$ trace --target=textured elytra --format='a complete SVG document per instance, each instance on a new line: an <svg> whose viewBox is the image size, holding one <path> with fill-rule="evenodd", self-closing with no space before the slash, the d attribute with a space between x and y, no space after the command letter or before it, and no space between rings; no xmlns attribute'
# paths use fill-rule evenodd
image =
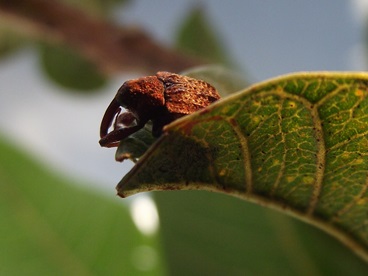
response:
<svg viewBox="0 0 368 276"><path fill-rule="evenodd" d="M196 113L167 126L165 136L140 160L136 166L118 185L118 194L125 196L146 190L185 189L200 189L213 190L264 203L283 209L328 231L353 248L362 256L367 259L368 245L368 95L368 74L315 73L294 75L256 85L240 93L206 108L205 112ZM196 148L191 150L198 152L200 147L205 154L205 165L194 158L188 160L176 159L180 151L191 151L190 144L179 142L189 140L196 142ZM188 176L185 171L193 166L207 176L204 180L200 173Z"/></svg>
<svg viewBox="0 0 368 276"><path fill-rule="evenodd" d="M164 83L165 87L165 105L168 111L171 113L187 115L197 111L209 105L220 98L220 97L216 89L208 83L204 81L180 75L170 73L166 72L158 72L157 77Z"/></svg>
<svg viewBox="0 0 368 276"><path fill-rule="evenodd" d="M143 128L150 120L152 123L152 134L157 137L161 134L163 126L185 115L187 115L206 107L220 98L219 94L213 86L203 81L167 72L159 72L154 76L143 77L138 79L127 81L120 87L115 97L107 108L102 120L100 130L100 145L107 147L117 146L121 140L125 139L129 136ZM117 123L116 121L122 121L122 117L126 117L128 114L135 116L135 124L131 126ZM120 115L120 106L128 110ZM108 132L112 123L114 126L113 130ZM113 124L114 118L116 123Z"/></svg>

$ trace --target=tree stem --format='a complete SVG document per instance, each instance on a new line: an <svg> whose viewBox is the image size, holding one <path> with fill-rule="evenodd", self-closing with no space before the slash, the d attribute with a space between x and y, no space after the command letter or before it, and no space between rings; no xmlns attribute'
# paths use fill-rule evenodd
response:
<svg viewBox="0 0 368 276"><path fill-rule="evenodd" d="M44 41L56 43L63 43L73 48L85 57L95 63L104 73L111 74L127 70L142 70L146 72L167 71L177 72L192 66L203 64L203 61L193 57L185 55L162 45L155 41L146 33L136 28L130 28L116 25L101 18L94 16L58 1L42 0L0 0L0 16L3 20L7 20L16 29L33 35Z"/></svg>

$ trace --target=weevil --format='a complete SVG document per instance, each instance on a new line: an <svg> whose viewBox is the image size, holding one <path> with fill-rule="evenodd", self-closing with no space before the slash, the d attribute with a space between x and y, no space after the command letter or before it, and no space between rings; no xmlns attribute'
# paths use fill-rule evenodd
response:
<svg viewBox="0 0 368 276"><path fill-rule="evenodd" d="M190 114L203 108L220 99L220 95L214 87L207 82L169 72L157 72L155 76L149 76L127 81L119 88L117 94L108 107L103 117L100 128L100 145L104 147L117 147L120 141L141 129L151 120L152 124L152 135L156 137L160 136L165 125L183 116ZM121 108L127 109L126 112L121 113ZM109 129L113 123L113 130L109 132Z"/></svg>

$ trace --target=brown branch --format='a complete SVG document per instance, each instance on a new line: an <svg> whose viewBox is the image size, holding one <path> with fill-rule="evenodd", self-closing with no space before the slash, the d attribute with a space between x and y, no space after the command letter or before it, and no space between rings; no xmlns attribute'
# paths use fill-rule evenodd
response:
<svg viewBox="0 0 368 276"><path fill-rule="evenodd" d="M75 49L96 64L103 72L111 74L124 70L144 70L150 72L155 72L161 70L176 72L195 65L203 64L203 62L170 49L159 44L142 31L135 29L122 27L93 16L54 0L0 0L0 17L11 22L11 24L19 29L36 35L43 40L61 43L65 43Z"/></svg>

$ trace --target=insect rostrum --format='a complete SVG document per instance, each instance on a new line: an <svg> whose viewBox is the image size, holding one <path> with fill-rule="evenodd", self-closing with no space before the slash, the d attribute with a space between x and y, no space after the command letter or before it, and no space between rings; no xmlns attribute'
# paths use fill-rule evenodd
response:
<svg viewBox="0 0 368 276"><path fill-rule="evenodd" d="M220 98L220 96L215 88L206 82L185 76L167 72L159 72L154 76L149 76L127 81L120 87L115 97L110 104L107 109L102 120L100 130L100 145L104 147L111 147L118 146L120 141L144 127L146 123L150 120L152 121L152 134L157 137L161 134L163 126L185 115L187 115L199 110L209 105ZM121 113L121 108L127 109L126 112ZM109 132L109 128L113 123L113 130Z"/></svg>

